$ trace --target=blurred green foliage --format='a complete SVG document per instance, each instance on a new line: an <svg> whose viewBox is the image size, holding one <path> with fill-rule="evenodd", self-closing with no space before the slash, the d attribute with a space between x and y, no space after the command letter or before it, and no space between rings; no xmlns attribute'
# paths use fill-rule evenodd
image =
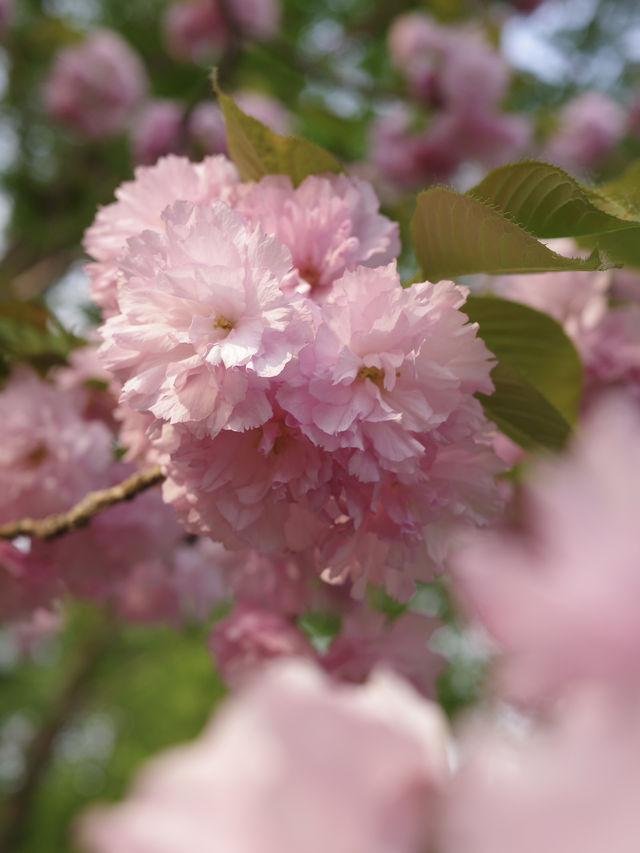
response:
<svg viewBox="0 0 640 853"><path fill-rule="evenodd" d="M68 621L61 635L44 643L32 658L7 660L0 671L0 791L6 796L5 819L10 808L12 793L20 788L20 772L9 772L12 766L6 760L2 763L2 749L8 750L8 740L18 749L21 731L26 731L24 749L19 750L14 771L20 770L20 752L28 757L29 735L47 724L58 702L65 710L64 724L57 732L27 815L23 816L10 853L42 853L54 849L58 853L74 850L69 835L71 820L83 805L97 800L113 800L123 795L132 773L142 760L172 744L195 737L226 690L212 668L211 658L206 649L206 628L112 624L89 605L75 605L67 609ZM84 665L80 685L70 701L70 673Z"/></svg>

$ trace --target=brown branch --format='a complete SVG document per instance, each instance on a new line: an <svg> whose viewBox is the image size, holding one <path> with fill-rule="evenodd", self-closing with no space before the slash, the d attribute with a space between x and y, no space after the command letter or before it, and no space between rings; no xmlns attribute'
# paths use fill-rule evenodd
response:
<svg viewBox="0 0 640 853"><path fill-rule="evenodd" d="M0 526L0 538L12 539L20 535L26 535L41 539L51 539L77 529L88 524L92 517L102 511L120 502L131 499L143 491L163 481L164 477L158 465L133 475L117 485L88 493L79 503L66 512L52 515L42 519L25 518Z"/></svg>

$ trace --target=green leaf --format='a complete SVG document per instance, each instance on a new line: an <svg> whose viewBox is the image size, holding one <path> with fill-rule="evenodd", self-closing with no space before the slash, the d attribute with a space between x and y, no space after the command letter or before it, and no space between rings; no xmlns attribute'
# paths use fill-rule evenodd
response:
<svg viewBox="0 0 640 853"><path fill-rule="evenodd" d="M589 247L596 246L604 251L613 260L640 269L640 161L636 161L619 178L596 187L593 191L598 199L598 203L622 217L635 220L635 227L599 235L596 239L585 239L580 242Z"/></svg>
<svg viewBox="0 0 640 853"><path fill-rule="evenodd" d="M340 631L341 625L341 619L339 614L335 611L321 610L311 610L305 612L300 618L298 622L298 626L308 638L315 648L322 651L326 651L332 640Z"/></svg>
<svg viewBox="0 0 640 853"><path fill-rule="evenodd" d="M582 185L574 178L557 166L537 161L526 161L507 165L494 169L477 185L467 192L468 196L498 209L538 238L550 238L596 234L635 227L637 223L633 221L640 213L640 203L635 207L635 216L630 207L615 202L613 193L605 187L593 189ZM623 190L618 193L618 199L623 200ZM640 186L640 175L636 177Z"/></svg>
<svg viewBox="0 0 640 853"><path fill-rule="evenodd" d="M597 250L586 259L567 258L552 251L519 225L497 210L476 199L442 187L433 187L419 194L411 227L414 250L426 278L435 281L461 275L480 272L498 274L572 270L592 270L604 268Z"/></svg>
<svg viewBox="0 0 640 853"><path fill-rule="evenodd" d="M579 243L586 248L591 249L596 248L604 253L611 261L633 267L640 268L640 227L601 234L596 237L584 237L579 239Z"/></svg>
<svg viewBox="0 0 640 853"><path fill-rule="evenodd" d="M235 103L232 98L220 91L214 76L214 85L225 122L229 154L243 180L258 180L268 174L284 174L289 176L294 186L298 186L308 175L326 172L339 173L345 171L339 161L330 153L316 144L300 138L280 136L254 118L244 113Z"/></svg>
<svg viewBox="0 0 640 853"><path fill-rule="evenodd" d="M385 615L389 622L393 621L405 612L408 608L408 602L403 603L398 601L393 598L381 587L369 583L367 590L367 601L370 607L380 612Z"/></svg>
<svg viewBox="0 0 640 853"><path fill-rule="evenodd" d="M479 335L498 359L500 364L515 370L520 378L528 383L551 404L568 424L573 424L577 417L582 388L582 364L575 347L558 322L546 314L516 302L496 297L470 296L462 309L470 320L479 324Z"/></svg>
<svg viewBox="0 0 640 853"><path fill-rule="evenodd" d="M613 180L597 186L594 190L598 197L600 205L606 205L620 217L632 218L640 223L640 160L636 160L622 175Z"/></svg>
<svg viewBox="0 0 640 853"><path fill-rule="evenodd" d="M598 249L611 261L640 267L640 161L635 162L620 178L595 187L582 184L558 167L537 161L527 161L500 167L491 171L477 186L468 191L467 195L495 208L538 238L575 237L585 247Z"/></svg>
<svg viewBox="0 0 640 853"><path fill-rule="evenodd" d="M521 447L531 450L546 448L553 450L562 450L571 432L569 424L551 403L513 368L506 364L499 364L493 370L491 375L495 386L495 392L491 395L478 394L486 415L506 435Z"/></svg>

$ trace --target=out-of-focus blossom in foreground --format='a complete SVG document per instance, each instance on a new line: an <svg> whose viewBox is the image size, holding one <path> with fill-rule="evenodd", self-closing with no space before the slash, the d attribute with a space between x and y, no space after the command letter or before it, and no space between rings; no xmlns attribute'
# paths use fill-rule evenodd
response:
<svg viewBox="0 0 640 853"><path fill-rule="evenodd" d="M640 771L638 761L640 750L640 711L637 698L628 703L619 703L609 694L589 691L571 698L551 721L518 733L501 732L482 727L470 732L463 750L462 768L447 794L441 836L436 849L441 853L579 853L636 853L640 834Z"/></svg>
<svg viewBox="0 0 640 853"><path fill-rule="evenodd" d="M380 672L366 687L338 686L325 679L310 663L290 662L275 664L221 710L197 742L173 749L150 763L139 776L127 801L120 805L87 813L80 826L80 839L89 853L183 853L189 851L219 850L228 853L374 853L419 853L427 848L433 832L439 791L448 777L445 725L439 707L420 698L405 683Z"/></svg>
<svg viewBox="0 0 640 853"><path fill-rule="evenodd" d="M499 686L509 697L527 703L543 702L560 694L575 682L602 680L619 686L640 683L640 541L638 537L638 508L640 504L640 410L625 396L611 396L600 401L590 412L567 457L541 464L529 483L524 506L526 533L496 532L475 536L458 556L456 574L460 596L469 613L484 627L497 646L497 673Z"/></svg>

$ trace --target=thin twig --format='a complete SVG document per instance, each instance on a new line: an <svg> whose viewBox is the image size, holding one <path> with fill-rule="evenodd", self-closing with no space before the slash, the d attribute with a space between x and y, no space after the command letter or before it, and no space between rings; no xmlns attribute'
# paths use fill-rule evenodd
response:
<svg viewBox="0 0 640 853"><path fill-rule="evenodd" d="M66 512L52 515L41 519L23 518L0 526L0 538L11 539L21 535L26 535L45 540L51 539L77 529L88 524L92 517L102 511L120 502L131 499L143 491L163 481L164 477L158 465L133 475L117 485L105 489L90 492L78 503Z"/></svg>

